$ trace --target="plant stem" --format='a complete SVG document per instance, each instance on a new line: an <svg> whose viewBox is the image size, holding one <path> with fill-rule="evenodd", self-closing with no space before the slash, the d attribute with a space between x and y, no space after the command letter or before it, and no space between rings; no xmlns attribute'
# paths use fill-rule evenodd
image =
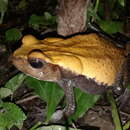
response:
<svg viewBox="0 0 130 130"><path fill-rule="evenodd" d="M30 130L34 130L43 123L39 122L37 123L31 128L30 129Z"/></svg>
<svg viewBox="0 0 130 130"><path fill-rule="evenodd" d="M99 0L96 0L95 8L94 9L96 13L97 13L97 12L99 5Z"/></svg>
<svg viewBox="0 0 130 130"><path fill-rule="evenodd" d="M112 110L112 116L115 126L115 130L123 130L120 119L117 108L115 101L113 97L113 95L112 91L108 91L107 96L107 98L110 103Z"/></svg>

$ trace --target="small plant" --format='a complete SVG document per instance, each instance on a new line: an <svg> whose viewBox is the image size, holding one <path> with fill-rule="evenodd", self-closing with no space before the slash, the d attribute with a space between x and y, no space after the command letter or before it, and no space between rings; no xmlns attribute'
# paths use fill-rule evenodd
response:
<svg viewBox="0 0 130 130"><path fill-rule="evenodd" d="M47 117L46 121L48 122L51 118L52 114L56 111L56 108L59 103L63 97L64 95L63 90L56 84L51 82L43 81L38 80L30 77L29 76L26 80L26 82L27 86L33 88L34 92L42 98L40 99L42 99L47 102ZM75 89L75 95L76 99L77 107L76 111L73 116L70 116L69 120L72 121L70 120L74 120L76 121L79 117L83 116L84 113L90 108L94 105L99 98L101 96L95 95L87 94L83 92L79 89Z"/></svg>
<svg viewBox="0 0 130 130"><path fill-rule="evenodd" d="M42 26L48 26L55 27L56 25L56 16L52 16L50 13L46 12L45 11L43 16L39 16L34 14L30 16L29 22L29 26L35 29L38 29Z"/></svg>
<svg viewBox="0 0 130 130"><path fill-rule="evenodd" d="M14 92L21 84L25 78L26 76L22 74L18 74L6 83L5 86L0 88L0 128L3 129L9 129L13 126L15 125L16 126L19 128L21 128L23 124L23 122L26 118L26 116L20 107L19 107L15 104L11 102L4 102L3 99L7 97L12 95Z"/></svg>
<svg viewBox="0 0 130 130"><path fill-rule="evenodd" d="M88 11L87 14L87 22L89 23L94 22L98 24L102 30L110 34L113 34L119 32L123 32L123 26L124 22L119 19L120 15L120 10L123 10L124 12L124 5L125 1L124 0L110 1L112 0L106 1L112 5L109 5L111 9L109 10L114 10L109 17L110 18L105 19L104 12L105 12L104 7L104 5L102 5L106 2L101 2L98 0L96 0L95 5L94 4L90 4L90 5L87 10ZM120 8L122 9L118 9L118 7ZM115 8L116 6L116 10Z"/></svg>

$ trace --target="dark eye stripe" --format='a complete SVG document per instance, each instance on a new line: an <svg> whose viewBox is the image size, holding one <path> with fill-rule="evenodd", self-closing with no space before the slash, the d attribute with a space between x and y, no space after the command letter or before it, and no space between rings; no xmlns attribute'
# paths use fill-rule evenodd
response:
<svg viewBox="0 0 130 130"><path fill-rule="evenodd" d="M43 67L43 63L40 59L36 58L29 58L28 61L30 65L34 68L39 69Z"/></svg>

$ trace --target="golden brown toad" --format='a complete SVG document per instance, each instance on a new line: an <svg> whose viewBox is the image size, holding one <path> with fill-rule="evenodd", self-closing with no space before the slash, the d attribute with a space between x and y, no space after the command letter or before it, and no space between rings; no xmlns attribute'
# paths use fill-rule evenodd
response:
<svg viewBox="0 0 130 130"><path fill-rule="evenodd" d="M66 39L56 38L48 38L41 40L36 39L34 36L30 35L24 36L22 40L22 46L14 52L12 60L14 65L21 71L29 75L38 79L56 82L64 89L67 98L68 106L65 110L66 115L72 114L75 109L75 104L73 90L72 86L75 86L86 92L92 93L96 93L96 94L105 92L107 88L119 86L119 81L124 73L122 73L127 60L126 55L126 50L117 47L109 40L94 33L83 35L78 35L71 38Z"/></svg>

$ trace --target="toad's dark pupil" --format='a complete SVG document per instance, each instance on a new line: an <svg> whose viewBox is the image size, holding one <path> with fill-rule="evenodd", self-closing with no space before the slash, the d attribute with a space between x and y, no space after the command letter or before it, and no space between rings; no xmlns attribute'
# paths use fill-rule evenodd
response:
<svg viewBox="0 0 130 130"><path fill-rule="evenodd" d="M38 69L43 67L43 63L38 59L30 59L28 60L30 64L33 68L37 68Z"/></svg>

